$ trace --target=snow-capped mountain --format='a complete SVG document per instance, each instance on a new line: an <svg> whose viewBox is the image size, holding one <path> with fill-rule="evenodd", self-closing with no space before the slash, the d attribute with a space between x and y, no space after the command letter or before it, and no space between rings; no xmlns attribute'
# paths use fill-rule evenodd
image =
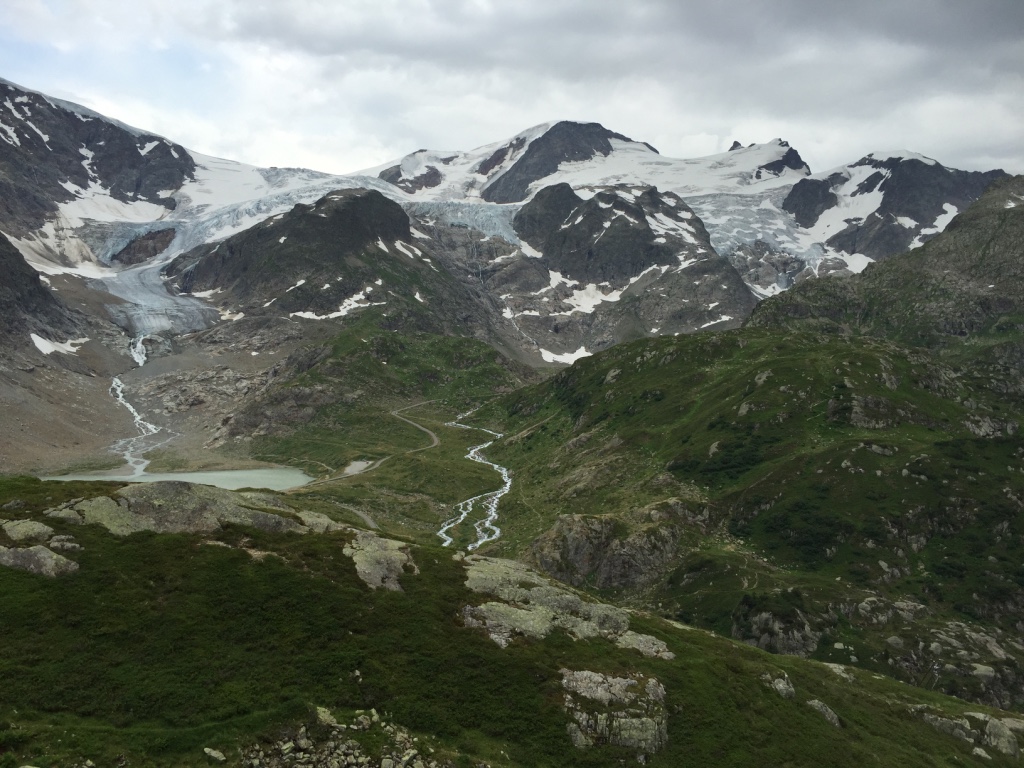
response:
<svg viewBox="0 0 1024 768"><path fill-rule="evenodd" d="M774 295L807 276L859 272L869 263L922 243L942 230L954 214L978 198L991 182L1004 175L1001 170L984 173L958 171L912 153L877 153L823 174L813 175L797 150L781 139L745 147L736 142L728 152L695 159L667 159L647 143L638 142L594 124L561 122L538 125L510 139L468 152L417 151L399 161L363 172L365 176L374 174L416 200L453 204L496 202L506 205L522 204L547 186L564 183L586 196L598 189L620 186L626 189L649 186L681 196L704 222L715 250L732 261L756 296Z"/></svg>
<svg viewBox="0 0 1024 768"><path fill-rule="evenodd" d="M807 241L820 243L845 254L861 254L875 261L921 246L924 241L944 230L954 216L980 197L993 181L1006 175L1000 171L968 172L946 168L933 159L905 151L871 153L853 163L797 181L783 202L782 209L792 214Z"/></svg>
<svg viewBox="0 0 1024 768"><path fill-rule="evenodd" d="M169 294L160 269L174 258L221 242L344 189L372 189L402 206L421 239L407 245L430 253L435 268L446 269L497 313L496 327L511 327L533 359L568 361L631 337L735 326L747 317L756 298L774 294L811 275L861 271L869 262L921 243L940 230L1002 172L966 173L911 154L877 153L825 174L813 175L796 150L780 139L697 159L667 159L651 146L592 123L554 122L533 127L509 139L468 151L421 151L362 173L340 176L303 169L262 168L202 155L160 136L125 125L84 108L0 80L0 181L7 203L0 210L0 229L38 273L90 277L116 298L107 304L108 315L134 336L202 328L223 316L208 297ZM344 285L328 297L342 307L361 287ZM310 274L288 274L295 281L320 279L310 264ZM249 293L271 299L277 283Z"/></svg>
<svg viewBox="0 0 1024 768"><path fill-rule="evenodd" d="M443 152L420 150L395 162L361 172L364 176L373 174L421 200L480 200L499 203L521 203L549 184L566 183L578 189L617 185L652 186L688 197L745 190L764 190L791 184L811 173L797 152L781 140L734 150L705 158L682 160L662 157L650 144L638 142L593 123L584 124L564 121L535 126L508 140L465 152Z"/></svg>

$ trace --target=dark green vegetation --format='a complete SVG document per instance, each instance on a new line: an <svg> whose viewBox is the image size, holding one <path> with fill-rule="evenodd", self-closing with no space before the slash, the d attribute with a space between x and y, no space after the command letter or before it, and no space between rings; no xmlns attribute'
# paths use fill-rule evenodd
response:
<svg viewBox="0 0 1024 768"><path fill-rule="evenodd" d="M636 756L620 747L578 751L568 740L560 683L562 667L657 676L667 690L669 744L648 764L817 765L827 753L831 765L952 765L969 754L969 747L930 728L909 706L922 703L937 713L961 713L962 703L865 674L847 682L827 668L795 658L774 657L715 636L650 619L634 618L633 627L665 640L678 657L672 661L649 659L600 639L575 642L559 631L542 641L517 640L504 651L482 633L462 626L459 609L482 599L464 587L463 566L438 547L413 548L418 573L402 576L403 592L372 591L360 581L342 549L350 533L300 537L229 528L210 536L137 534L118 540L98 526L70 526L47 518L62 533L72 533L85 549L75 555L80 571L55 581L0 568L0 613L4 618L0 648L0 765L56 766L87 758L101 765L200 765L204 746L221 749L235 763L238 748L259 738L275 738L309 717L312 706L327 706L341 717L372 706L420 735L420 749L434 748L437 756L522 766L613 765ZM83 497L107 491L110 486L58 484L15 478L0 481L0 505L17 498L27 502L12 516L35 519L66 488ZM759 681L763 673L788 674L798 694L785 701ZM821 698L842 715L843 728L837 731L803 701ZM358 737L373 751L373 733Z"/></svg>
<svg viewBox="0 0 1024 768"><path fill-rule="evenodd" d="M1008 206L1024 189L1019 178L1000 184L926 247L872 267L859 278L810 281L759 307L750 328L718 335L652 340L620 346L494 403L478 416L512 435L490 453L513 470L517 481L503 514L505 536L495 550L526 558L562 579L779 651L859 664L968 698L1014 708L1024 704L1019 616L1024 603L1024 441L1022 437L1021 275L1022 209Z"/></svg>

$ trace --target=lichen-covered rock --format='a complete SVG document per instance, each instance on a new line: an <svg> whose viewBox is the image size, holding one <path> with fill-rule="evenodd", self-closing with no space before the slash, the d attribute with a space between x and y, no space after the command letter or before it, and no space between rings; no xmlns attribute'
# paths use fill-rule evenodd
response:
<svg viewBox="0 0 1024 768"><path fill-rule="evenodd" d="M965 718L946 718L929 713L923 713L923 720L937 730L967 742L974 743L980 736L979 732L971 728L969 721Z"/></svg>
<svg viewBox="0 0 1024 768"><path fill-rule="evenodd" d="M409 544L379 537L375 533L358 531L352 541L344 547L343 552L353 559L358 576L373 589L382 588L394 591L402 591L399 579L408 566L414 573L418 572L409 550Z"/></svg>
<svg viewBox="0 0 1024 768"><path fill-rule="evenodd" d="M616 677L586 670L577 671L562 669L562 685L566 692L564 705L573 720L566 728L575 746L582 748L605 744L611 744L635 749L648 754L656 752L667 744L667 720L664 705L665 689L657 679L637 675L629 677Z"/></svg>
<svg viewBox="0 0 1024 768"><path fill-rule="evenodd" d="M841 728L841 721L833 710L821 701L817 699L813 699L806 702L808 706L814 709L824 716L829 723L835 727Z"/></svg>
<svg viewBox="0 0 1024 768"><path fill-rule="evenodd" d="M1019 746L1016 737L1006 725L996 718L990 718L985 728L984 739L985 744L1003 754L1015 757L1019 755Z"/></svg>
<svg viewBox="0 0 1024 768"><path fill-rule="evenodd" d="M64 520L73 524L83 524L83 517L74 509L69 505L63 505L60 507L48 509L43 512L44 516L54 519ZM82 500L77 500L71 504L80 502Z"/></svg>
<svg viewBox="0 0 1024 768"><path fill-rule="evenodd" d="M54 529L42 523L30 520L15 520L3 524L2 528L7 537L16 542L31 541L41 541L46 540L54 534Z"/></svg>
<svg viewBox="0 0 1024 768"><path fill-rule="evenodd" d="M226 763L226 756L218 750L210 748L204 748L204 754L213 761L217 763Z"/></svg>
<svg viewBox="0 0 1024 768"><path fill-rule="evenodd" d="M300 511L295 513L309 530L314 533L328 533L347 529L348 527L336 522L326 515L320 513L309 511Z"/></svg>
<svg viewBox="0 0 1024 768"><path fill-rule="evenodd" d="M467 567L467 586L474 591L494 596L501 600L463 608L463 618L467 626L484 628L495 642L505 648L518 635L539 639L545 637L555 628L560 628L576 639L604 637L621 647L631 649L653 658L672 659L674 655L663 642L654 637L629 631L629 616L628 611L601 603L588 601L561 585L554 584L527 566L517 562L472 555L461 559Z"/></svg>
<svg viewBox="0 0 1024 768"><path fill-rule="evenodd" d="M760 678L763 683L769 688L773 690L784 699L792 699L795 695L795 690L790 681L787 674L783 672L780 677L774 677L769 673L765 672Z"/></svg>
<svg viewBox="0 0 1024 768"><path fill-rule="evenodd" d="M217 530L227 523L245 525L271 532L282 533L288 532L305 533L309 530L294 520L283 516L249 508L245 503L257 503L240 494L214 487L176 481L134 484L118 490L114 497L101 497L79 502L73 508L86 523L102 525L115 535L126 536L139 531L151 531L161 533L205 533Z"/></svg>
<svg viewBox="0 0 1024 768"><path fill-rule="evenodd" d="M760 611L744 601L734 614L732 632L733 638L765 650L786 655L807 656L816 650L822 634L811 625L806 614L798 610L792 612L792 616L781 616L768 611Z"/></svg>
<svg viewBox="0 0 1024 768"><path fill-rule="evenodd" d="M69 535L58 535L52 537L48 543L48 547L52 550L70 552L82 551L83 547L74 541L74 537Z"/></svg>
<svg viewBox="0 0 1024 768"><path fill-rule="evenodd" d="M78 570L79 564L55 553L40 544L29 548L12 548L0 547L0 565L52 578L72 573Z"/></svg>
<svg viewBox="0 0 1024 768"><path fill-rule="evenodd" d="M621 648L628 648L636 650L648 657L670 660L675 658L675 654L668 650L667 645L662 641L652 636L627 630L615 640L616 645Z"/></svg>

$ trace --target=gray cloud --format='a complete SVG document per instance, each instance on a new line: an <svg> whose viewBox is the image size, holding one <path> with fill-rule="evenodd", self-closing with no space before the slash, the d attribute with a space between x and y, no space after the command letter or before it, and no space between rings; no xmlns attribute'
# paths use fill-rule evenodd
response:
<svg viewBox="0 0 1024 768"><path fill-rule="evenodd" d="M202 114L128 87L134 103L147 102L164 132L255 163L317 163L330 170L350 170L422 147L465 148L501 139L535 123L558 118L591 119L655 144L667 154L707 153L726 148L733 137L745 142L787 137L819 171L879 149L909 148L958 167L1024 169L1024 4L1016 0L861 0L853 4L807 0L735 0L728 2L565 0L347 0L343 3L320 0L180 0L172 8L152 0L136 3L140 10L128 20L115 0L95 0L88 4L16 0L4 23L24 40L53 40L66 49L87 52L110 44L129 51L162 46L210 58L212 76L188 82L197 89L216 89L197 98ZM84 85L68 72L65 90L104 94L103 83ZM184 113L194 137L174 133L174 118ZM182 87L169 89L180 102Z"/></svg>

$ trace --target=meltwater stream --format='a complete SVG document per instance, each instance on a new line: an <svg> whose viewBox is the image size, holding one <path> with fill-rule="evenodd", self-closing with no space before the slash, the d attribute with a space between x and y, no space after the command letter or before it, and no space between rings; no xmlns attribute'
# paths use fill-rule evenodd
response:
<svg viewBox="0 0 1024 768"><path fill-rule="evenodd" d="M147 445L146 439L162 431L160 427L145 420L135 407L124 397L124 385L119 377L114 377L110 391L119 404L128 409L140 434L117 441L113 446L113 450L121 453L128 465L132 470L132 477L137 477L143 474L150 461L142 457L143 450L150 450L167 442L171 436L155 445Z"/></svg>
<svg viewBox="0 0 1024 768"><path fill-rule="evenodd" d="M465 458L491 467L500 473L503 481L502 487L495 491L484 493L461 502L456 507L457 515L444 523L437 534L443 541L443 546L450 546L454 540L448 535L451 530L466 520L479 503L486 515L474 524L477 537L475 542L468 546L468 550L472 551L487 543L500 537L502 531L496 524L500 499L511 490L511 477L508 469L484 458L480 453L504 435L484 428L459 423L459 419L465 418L474 412L470 411L457 417L456 421L448 422L446 426L468 429L478 429L491 435L494 439L471 448Z"/></svg>

